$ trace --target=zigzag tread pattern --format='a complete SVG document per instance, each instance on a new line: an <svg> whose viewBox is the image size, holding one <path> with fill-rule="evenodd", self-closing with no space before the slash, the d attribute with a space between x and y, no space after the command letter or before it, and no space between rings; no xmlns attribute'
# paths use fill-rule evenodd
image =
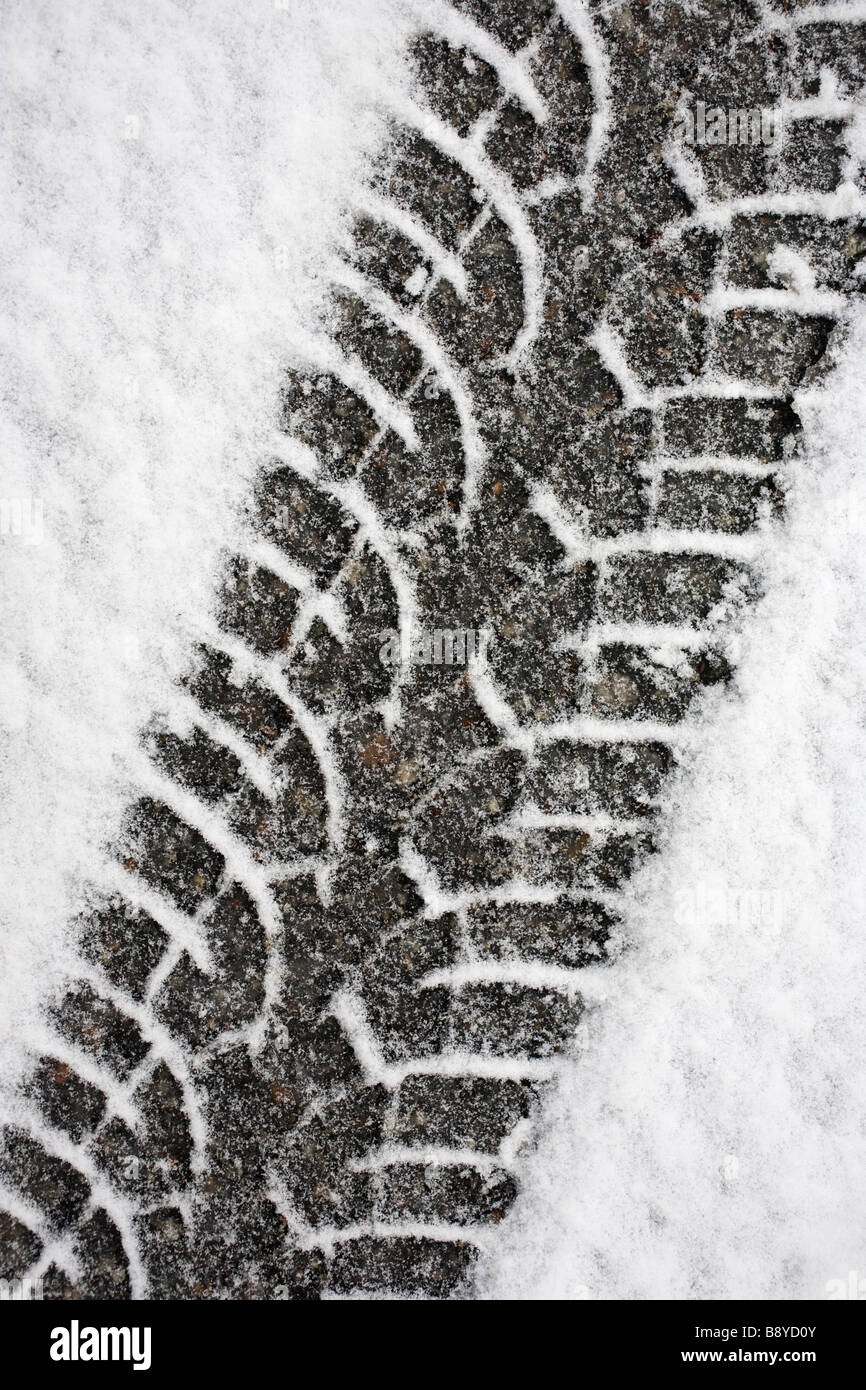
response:
<svg viewBox="0 0 866 1390"><path fill-rule="evenodd" d="M475 1264L519 1193L519 1150L587 1011L581 974L613 960L624 936L617 893L653 844L666 784L693 699L734 674L725 625L760 592L760 557L796 466L799 425L792 393L821 372L866 244L860 177L847 143L854 101L866 77L863 23L799 23L793 2L764 17L750 4L704 3L701 15L534 0L461 0L442 29L417 33L412 96L394 96L393 130L334 276L328 359L286 369L272 456L263 466L239 551L226 569L218 619L168 708L142 736L138 798L77 922L81 973L45 1016L17 1117L2 1134L1 1277L42 1276L47 1298L471 1297ZM677 93L723 107L774 108L784 129L779 144L682 146L674 137Z"/></svg>

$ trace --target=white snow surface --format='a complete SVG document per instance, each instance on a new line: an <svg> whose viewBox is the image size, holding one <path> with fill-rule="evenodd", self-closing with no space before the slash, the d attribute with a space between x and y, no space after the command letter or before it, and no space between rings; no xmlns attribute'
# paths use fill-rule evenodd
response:
<svg viewBox="0 0 866 1390"><path fill-rule="evenodd" d="M208 623L222 560L272 427L281 366L314 330L330 248L341 239L359 172L380 138L379 102L391 102L411 11L394 0L155 0L149 5L8 0L0 56L0 276L5 310L0 325L0 501L41 503L42 542L0 527L0 1085L19 1079L28 1024L73 963L65 928L88 870L121 823L138 730L161 705ZM672 791L663 850L628 887L627 950L610 969L592 972L593 1013L534 1147L523 1158L523 1194L485 1259L482 1288L486 1298L824 1297L829 1283L866 1270L866 1218L861 1194L866 1155L864 856L866 761L866 398L866 314L858 311L831 386L802 395L807 451L793 467L789 517L768 551L765 599L744 624L736 691L707 698Z"/></svg>
<svg viewBox="0 0 866 1390"><path fill-rule="evenodd" d="M857 310L835 374L825 388L801 393L797 401L805 423L805 455L792 466L789 517L767 553L765 598L743 625L736 692L707 699L672 792L663 852L634 877L627 892L627 952L605 973L593 970L594 1011L579 1056L567 1070L545 1120L541 1143L523 1162L523 1193L485 1263L484 1296L493 1299L827 1298L858 1285L849 1272L866 1275L866 1067L866 855L866 396L866 312Z"/></svg>
<svg viewBox="0 0 866 1390"><path fill-rule="evenodd" d="M212 609L222 554L238 531L238 516L275 420L280 370L315 329L330 249L344 239L353 189L382 137L380 106L404 68L406 15L388 0L155 0L143 6L108 0L15 0L3 6L0 58L0 279L4 308L0 329L0 500L24 507L22 535L9 512L0 539L0 1078L19 1075L21 1030L70 964L64 930L82 880L118 827L128 792L123 765L144 722L161 706Z"/></svg>

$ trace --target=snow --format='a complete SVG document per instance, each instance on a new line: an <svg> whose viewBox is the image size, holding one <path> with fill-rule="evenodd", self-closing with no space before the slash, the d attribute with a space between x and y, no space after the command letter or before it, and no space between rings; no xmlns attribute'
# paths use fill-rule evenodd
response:
<svg viewBox="0 0 866 1390"><path fill-rule="evenodd" d="M485 1263L484 1297L500 1299L826 1298L863 1267L866 1238L861 1179L866 1165L866 1076L860 1063L866 1032L866 868L864 864L866 737L866 404L862 392L866 313L859 309L830 386L801 394L806 456L794 463L788 523L776 533L764 567L768 596L742 627L737 691L707 701L675 784L662 854L648 863L628 887L627 950L607 971L592 971L593 1017L580 1055L564 1075L537 1150L523 1155L523 1195Z"/></svg>
<svg viewBox="0 0 866 1390"><path fill-rule="evenodd" d="M0 501L12 507L0 526L0 854L0 1078L20 1076L22 1030L71 964L64 930L87 872L119 825L128 790L124 765L134 753L137 730L166 703L211 610L222 552L237 532L237 516L257 467L268 456L281 366L313 343L330 248L342 241L353 189L383 133L378 110L401 68L408 18L389 0L292 0L239 5L232 0L160 0L136 8L98 0L63 7L37 0L5 8L0 107L5 136L0 162L0 281L3 295Z"/></svg>
<svg viewBox="0 0 866 1390"><path fill-rule="evenodd" d="M172 708L192 644L211 633L215 584L257 466L270 454L280 368L296 352L329 355L317 337L317 310L364 161L381 139L380 104L418 119L431 136L466 160L515 235L527 285L526 346L541 307L540 270L525 214L482 158L393 88L413 10L395 0L256 0L156 0L143 8L86 0L65 8L34 0L6 8L0 110L7 137L0 155L2 408L0 412L0 847L0 1086L21 1076L24 1043L38 1032L38 1008L75 964L65 930L91 866L117 830L130 789L138 731L156 710ZM866 445L866 312L857 312L831 387L804 394L805 456L794 464L788 525L776 533L765 562L767 597L743 627L736 693L710 696L686 738L665 824L665 849L628 886L627 948L610 968L585 972L592 1019L544 1122L539 1145L522 1154L523 1196L485 1257L485 1298L821 1297L865 1262L861 1188L866 1148L864 864L866 671ZM357 998L348 992L334 1000L371 1078L400 1079L377 1055ZM858 204L851 185L836 195L732 203L723 216L760 207L845 214ZM592 46L590 71L599 106L590 143L594 167L609 118L603 56ZM484 50L511 89L527 80L495 44ZM478 698L507 730L510 715L478 674ZM389 542L348 488L345 492L382 554ZM412 621L411 587L401 579L401 628ZM616 365L620 346L606 328L598 345ZM437 884L424 880L425 899L441 902ZM123 1207L100 1195L123 1228Z"/></svg>
<svg viewBox="0 0 866 1390"><path fill-rule="evenodd" d="M460 137L453 128L399 89L389 94L389 105L395 117L410 129L416 129L440 151L460 164L472 179L478 191L479 203L486 199L507 227L519 259L523 293L523 323L507 356L502 359L502 366L517 372L538 332L543 304L541 252L524 205L515 194L514 186L494 165L483 149L486 118L478 122L468 137ZM468 460L467 479L474 464L476 448ZM438 347L433 347L436 358L440 355Z"/></svg>

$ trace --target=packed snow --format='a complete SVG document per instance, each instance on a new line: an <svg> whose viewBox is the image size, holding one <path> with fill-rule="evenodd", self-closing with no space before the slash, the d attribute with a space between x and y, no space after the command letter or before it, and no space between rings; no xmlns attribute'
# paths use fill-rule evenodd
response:
<svg viewBox="0 0 866 1390"><path fill-rule="evenodd" d="M117 829L129 790L123 769L140 730L183 668L211 610L219 568L271 430L281 365L314 331L330 249L345 233L346 210L369 153L377 147L412 13L394 0L256 0L161 0L133 9L105 0L63 6L38 0L6 6L0 67L2 333L0 751L0 1086L20 1077L27 1024L72 964L66 930L88 868ZM789 518L768 549L765 599L743 627L736 690L707 698L671 797L663 851L628 886L628 948L609 970L592 972L592 1020L544 1121L538 1146L523 1156L523 1194L484 1262L485 1298L826 1297L830 1284L866 1267L862 1174L866 1165L864 838L866 831L866 457L866 313L857 312L830 386L804 393L805 455L792 466Z"/></svg>
<svg viewBox="0 0 866 1390"><path fill-rule="evenodd" d="M118 828L127 794L122 762L188 657L212 604L223 552L237 531L237 518L274 424L280 369L315 330L329 253L344 237L353 188L382 137L382 103L402 65L407 18L387 0L256 0L160 0L133 8L105 0L63 6L36 0L4 7L0 78L0 220L2 398L0 402L0 562L3 578L0 614L0 834L4 885L0 900L0 1077L16 1079L22 1027L68 966L65 929L89 866Z"/></svg>
<svg viewBox="0 0 866 1390"><path fill-rule="evenodd" d="M845 1296L866 1276L866 1215L862 1197L866 1155L866 1074L861 1062L866 1032L866 793L866 402L862 389L866 344L866 313L859 309L830 385L798 397L806 428L804 455L791 466L789 512L767 553L765 599L743 624L736 690L707 699L671 796L663 852L634 877L627 891L627 951L611 969L593 974L593 1023L545 1118L542 1142L524 1161L522 1196L484 1268L484 1295L494 1299L823 1298Z"/></svg>

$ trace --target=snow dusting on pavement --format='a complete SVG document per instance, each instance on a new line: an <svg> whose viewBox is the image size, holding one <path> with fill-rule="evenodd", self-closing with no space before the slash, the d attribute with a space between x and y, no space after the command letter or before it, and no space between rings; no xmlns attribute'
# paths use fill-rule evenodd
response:
<svg viewBox="0 0 866 1390"><path fill-rule="evenodd" d="M859 310L829 385L797 398L805 426L804 458L794 461L786 524L778 530L765 572L767 596L743 625L735 698L708 699L672 796L666 842L629 884L631 945L626 955L592 982L599 1006L580 1057L562 1084L538 1150L527 1160L523 1195L486 1271L485 1297L546 1299L827 1298L863 1266L866 1244L861 1181L866 1163L866 1074L860 1064L866 1032L866 789L866 402L862 387L866 349L866 313Z"/></svg>
<svg viewBox="0 0 866 1390"><path fill-rule="evenodd" d="M403 65L404 30L388 0L292 0L238 5L227 0L161 0L134 8L100 0L74 4L28 3L5 6L0 107L5 134L0 162L0 276L3 296L0 497L13 506L0 539L0 840L3 868L0 931L0 1075L16 1080L21 1026L64 971L63 929L100 845L116 834L127 793L118 764L184 667L216 589L220 561L273 427L281 368L315 325L327 254L344 233L344 219L367 157L382 141L378 106Z"/></svg>

